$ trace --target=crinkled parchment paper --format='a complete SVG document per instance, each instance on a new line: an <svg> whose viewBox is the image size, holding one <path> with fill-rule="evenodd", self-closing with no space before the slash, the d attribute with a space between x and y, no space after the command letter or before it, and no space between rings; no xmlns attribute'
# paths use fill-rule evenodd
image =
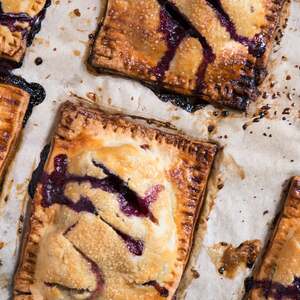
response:
<svg viewBox="0 0 300 300"><path fill-rule="evenodd" d="M72 94L91 99L105 107L112 106L126 113L157 119L171 123L184 132L197 138L217 141L223 148L217 158L216 164L209 185L209 189L200 231L196 234L196 245L203 239L200 255L193 255L193 259L187 270L196 269L201 276L193 280L187 291L187 300L218 300L241 299L243 292L243 281L249 274L251 270L242 269L234 279L227 279L218 273L207 252L213 244L223 241L237 245L248 239L260 239L265 246L271 225L281 203L281 194L287 181L291 176L300 174L300 124L299 119L300 97L300 1L292 1L290 18L280 45L276 46L272 57L270 74L262 89L265 93L257 102L252 104L247 115L231 111L227 117L221 116L221 111L210 105L192 114L161 101L149 90L137 82L110 76L96 76L88 72L85 64L89 48L89 34L96 30L100 14L104 13L104 0L64 0L54 1L49 9L41 31L36 38L32 47L28 49L23 68L15 72L29 81L37 82L43 85L47 92L47 98L41 105L36 107L23 132L21 143L6 178L0 204L0 242L4 242L4 246L0 251L0 300L10 299L12 278L16 265L23 224L20 214L24 215L28 199L27 186L33 170L39 162L40 152L49 139L59 105ZM256 122L262 107L268 112L265 117ZM37 67L34 62L36 57L42 57L43 63ZM215 188L220 182L225 186L220 190ZM247 130L242 129L245 123L249 124ZM270 105L270 109L266 110L265 104ZM207 128L214 129L210 134Z"/></svg>

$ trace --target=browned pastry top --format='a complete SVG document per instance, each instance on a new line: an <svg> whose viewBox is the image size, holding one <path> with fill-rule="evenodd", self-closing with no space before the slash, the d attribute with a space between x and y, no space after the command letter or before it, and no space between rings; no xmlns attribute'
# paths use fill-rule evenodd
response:
<svg viewBox="0 0 300 300"><path fill-rule="evenodd" d="M216 150L215 145L188 140L184 137L140 125L129 118L118 115L111 115L88 107L82 104L73 104L68 102L63 106L60 120L53 141L52 149L36 192L30 230L15 280L15 299L49 300L82 299L105 299L109 300L140 299L172 299L177 288L189 255L195 225L204 194L207 180Z"/></svg>
<svg viewBox="0 0 300 300"><path fill-rule="evenodd" d="M100 71L120 74L142 80L153 85L157 88L164 88L181 94L201 97L208 101L231 106L240 109L246 109L249 100L257 98L257 86L265 69L275 29L278 24L280 15L284 1L266 0L247 1L213 0L109 0L105 18L95 42L90 59L91 65Z"/></svg>

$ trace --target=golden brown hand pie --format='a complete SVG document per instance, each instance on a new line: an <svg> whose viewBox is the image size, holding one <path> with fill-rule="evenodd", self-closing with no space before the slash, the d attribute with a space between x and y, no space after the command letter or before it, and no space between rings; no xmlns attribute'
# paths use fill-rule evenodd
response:
<svg viewBox="0 0 300 300"><path fill-rule="evenodd" d="M250 100L256 98L258 94L257 86L262 80L266 73L266 66L276 27L279 22L284 0L246 0L242 1L220 0L108 0L106 15L95 41L90 58L90 64L100 72L105 72L123 75L140 80L151 85L156 89L172 91L186 96L195 96L194 102L195 106L201 98L212 103L225 105L242 110L246 109Z"/></svg>
<svg viewBox="0 0 300 300"><path fill-rule="evenodd" d="M0 180L2 183L4 172L15 150L17 140L21 131L26 110L29 103L30 95L25 91L15 86L8 84L0 82Z"/></svg>
<svg viewBox="0 0 300 300"><path fill-rule="evenodd" d="M22 128L25 124L30 116L34 106L38 105L45 99L46 95L45 91L42 86L37 83L29 83L25 80L8 72L4 72L0 71L0 183L3 181L4 173L17 148L17 142Z"/></svg>
<svg viewBox="0 0 300 300"><path fill-rule="evenodd" d="M15 277L14 296L16 300L31 299L35 300L96 299L118 300L135 299L172 299L177 288L190 253L194 228L202 202L209 173L217 149L215 145L190 140L182 136L176 135L140 124L129 117L110 114L88 107L84 104L74 104L68 101L62 108L61 117L53 139L52 148L36 191L30 228L17 273Z"/></svg>
<svg viewBox="0 0 300 300"><path fill-rule="evenodd" d="M46 9L50 4L50 0L0 0L1 7L0 14L0 62L5 62L14 67L20 66L26 51L27 46L31 44L35 34L40 30L42 20L44 19Z"/></svg>
<svg viewBox="0 0 300 300"><path fill-rule="evenodd" d="M249 299L256 300L296 300L300 299L300 177L294 177L291 183L291 187L282 212L279 218L276 229L265 254L261 265L255 275L253 280L248 280L247 288L251 289Z"/></svg>

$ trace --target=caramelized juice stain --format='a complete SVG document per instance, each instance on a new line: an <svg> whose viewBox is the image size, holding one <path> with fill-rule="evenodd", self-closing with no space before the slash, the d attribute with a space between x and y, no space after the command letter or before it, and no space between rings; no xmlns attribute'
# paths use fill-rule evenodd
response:
<svg viewBox="0 0 300 300"><path fill-rule="evenodd" d="M218 272L222 275L230 279L233 279L241 268L252 268L261 249L261 242L258 240L253 240L249 241L245 241L237 247L227 243L222 242L214 245L207 251Z"/></svg>

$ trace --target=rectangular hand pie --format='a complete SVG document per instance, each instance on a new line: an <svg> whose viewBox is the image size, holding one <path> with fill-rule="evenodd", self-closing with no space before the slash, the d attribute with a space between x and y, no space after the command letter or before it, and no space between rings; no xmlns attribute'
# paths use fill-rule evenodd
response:
<svg viewBox="0 0 300 300"><path fill-rule="evenodd" d="M300 177L296 177L292 180L289 193L286 200L283 210L279 218L276 229L265 254L261 265L253 279L249 281L248 288L251 289L249 299L256 300L261 300L265 299L272 300L296 300L300 299Z"/></svg>
<svg viewBox="0 0 300 300"><path fill-rule="evenodd" d="M7 62L12 66L20 66L26 51L27 46L31 44L35 34L40 30L42 20L45 16L46 7L50 5L50 0L0 0L0 62Z"/></svg>
<svg viewBox="0 0 300 300"><path fill-rule="evenodd" d="M7 166L14 151L18 137L22 128L24 118L30 98L30 95L24 90L12 85L0 82L0 181L2 181L4 172Z"/></svg>
<svg viewBox="0 0 300 300"><path fill-rule="evenodd" d="M90 64L99 71L123 75L141 80L151 85L156 89L163 89L189 96L195 96L195 105L201 99L214 103L225 105L242 110L246 109L250 100L256 98L258 94L257 87L266 74L266 66L272 43L285 0L259 0L255 1L205 0L108 0L106 15L95 41L90 58Z"/></svg>
<svg viewBox="0 0 300 300"><path fill-rule="evenodd" d="M129 117L111 114L89 107L85 104L68 102L62 108L61 117L53 139L51 150L35 194L30 226L26 242L15 278L14 296L16 300L29 300L101 299L114 300L137 299L173 299L184 269L187 262L192 244L194 228L201 205L212 163L217 149L215 145L190 140L182 136L176 135L143 125Z"/></svg>

